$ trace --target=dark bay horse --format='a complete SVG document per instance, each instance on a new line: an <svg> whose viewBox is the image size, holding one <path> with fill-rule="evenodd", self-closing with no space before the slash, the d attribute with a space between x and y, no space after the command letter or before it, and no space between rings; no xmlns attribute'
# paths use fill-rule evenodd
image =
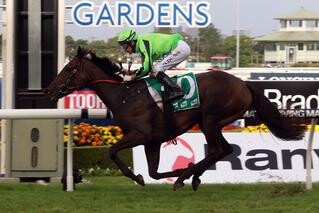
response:
<svg viewBox="0 0 319 213"><path fill-rule="evenodd" d="M57 77L44 91L52 101L56 101L76 90L86 87L91 87L105 104L112 111L115 120L123 130L124 138L109 149L109 156L118 166L124 175L132 179L141 185L145 185L142 175L136 175L116 156L120 150L131 148L140 145L144 145L150 176L155 179L170 177L179 177L174 184L174 191L184 186L183 181L193 175L192 188L196 191L200 183L199 177L212 165L233 152L232 148L222 135L222 127L242 117L245 112L252 107L256 110L259 117L268 127L275 136L284 140L299 140L304 136L305 126L297 119L293 120L283 119L275 106L258 90L249 84L231 75L221 71L196 74L200 99L200 108L177 112L168 117L156 104L149 94L146 83L143 79L130 83L123 83L121 77L116 74L121 71L120 67L107 58L99 58L92 52L79 48L77 54L63 69ZM201 130L206 137L208 150L207 156L198 163L189 165L188 168L180 169L171 172L157 173L158 169L161 143L172 139L187 131L196 124L199 124ZM175 125L171 126L166 124L173 121Z"/></svg>

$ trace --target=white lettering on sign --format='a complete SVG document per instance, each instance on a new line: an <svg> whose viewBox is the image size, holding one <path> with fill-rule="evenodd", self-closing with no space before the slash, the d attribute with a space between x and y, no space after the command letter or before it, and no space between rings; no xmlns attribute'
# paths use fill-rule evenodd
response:
<svg viewBox="0 0 319 213"><path fill-rule="evenodd" d="M75 92L69 95L65 98L65 108L74 109L85 109L83 108L92 109L105 109L106 107L99 97L91 90L87 90L83 91Z"/></svg>
<svg viewBox="0 0 319 213"><path fill-rule="evenodd" d="M156 2L138 1L132 3L125 1L117 1L113 4L105 0L101 5L96 5L90 1L80 1L72 8L71 17L75 24L84 27L96 27L101 26L102 23L112 27L121 27L125 26L132 27L145 27L153 25L156 27L178 27L183 23L190 27L200 27L198 28L206 27L211 23L210 6L210 1L188 1L184 3L171 1L154 1Z"/></svg>
<svg viewBox="0 0 319 213"><path fill-rule="evenodd" d="M269 100L277 105L279 109L283 109L287 107L288 103L291 104L290 109L300 108L305 109L312 109L311 104L315 104L315 108L319 109L319 89L317 90L317 94L306 97L302 95L282 95L281 91L277 89L264 89L264 94Z"/></svg>

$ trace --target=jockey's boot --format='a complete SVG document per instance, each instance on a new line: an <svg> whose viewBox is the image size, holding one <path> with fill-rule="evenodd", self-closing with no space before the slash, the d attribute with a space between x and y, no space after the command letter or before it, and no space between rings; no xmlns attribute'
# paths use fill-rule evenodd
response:
<svg viewBox="0 0 319 213"><path fill-rule="evenodd" d="M168 102L172 102L173 101L181 98L185 95L184 93L178 85L171 80L169 76L168 76L163 72L158 72L156 76L156 79L160 81L164 86L168 88L169 92L170 91L165 100Z"/></svg>

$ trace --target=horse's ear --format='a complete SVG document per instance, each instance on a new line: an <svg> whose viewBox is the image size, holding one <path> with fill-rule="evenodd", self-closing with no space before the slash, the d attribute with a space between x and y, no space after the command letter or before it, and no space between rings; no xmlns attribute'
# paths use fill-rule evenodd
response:
<svg viewBox="0 0 319 213"><path fill-rule="evenodd" d="M79 46L77 50L77 56L82 57L83 53L82 52L82 48Z"/></svg>

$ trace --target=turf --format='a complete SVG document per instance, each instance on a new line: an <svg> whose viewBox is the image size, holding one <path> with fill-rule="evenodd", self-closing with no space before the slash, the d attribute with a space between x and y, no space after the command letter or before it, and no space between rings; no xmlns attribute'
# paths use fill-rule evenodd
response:
<svg viewBox="0 0 319 213"><path fill-rule="evenodd" d="M304 184L245 184L233 185L229 184L217 185L201 185L197 192L192 191L191 186L187 185L181 190L174 192L171 185L162 184L160 185L147 185L143 187L135 184L127 178L121 176L119 177L109 177L89 178L90 183L77 185L77 190L74 192L62 192L60 184L54 184L44 185L20 183L0 183L0 212L37 212L41 213L50 212L110 212L114 213L123 212L145 213L154 212L191 212L193 213L210 212L319 212L319 184L315 184L313 191L304 191Z"/></svg>

